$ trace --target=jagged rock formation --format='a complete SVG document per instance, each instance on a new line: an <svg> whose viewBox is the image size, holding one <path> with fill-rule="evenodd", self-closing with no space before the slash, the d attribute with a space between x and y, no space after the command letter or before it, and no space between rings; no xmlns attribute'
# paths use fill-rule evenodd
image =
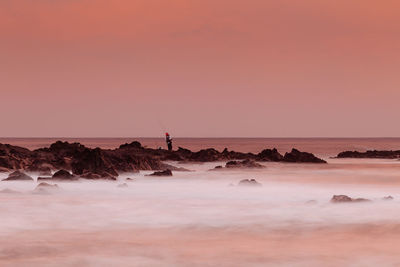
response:
<svg viewBox="0 0 400 267"><path fill-rule="evenodd" d="M74 176L89 179L115 179L120 173L127 172L136 172L140 170L162 170L169 169L173 171L184 171L185 169L172 166L164 162L170 160L182 162L208 162L219 161L248 160L246 162L259 161L326 163L312 154L298 151L294 149L283 156L275 149L266 149L258 154L237 152L226 149L220 152L212 148L201 150L197 152L193 152L187 149L181 148L175 151L169 151L162 149L156 149L146 148L136 141L122 145L116 149L88 148L78 143L71 143L58 141L45 148L36 149L32 151L22 147L0 144L0 171L26 170L40 173L40 175L51 176L51 171L64 170L71 171ZM73 179L67 176L66 179Z"/></svg>
<svg viewBox="0 0 400 267"><path fill-rule="evenodd" d="M337 158L374 158L391 159L395 159L400 158L400 150L393 151L391 150L389 151L385 150L381 151L375 150L369 150L365 152L351 151L346 151L342 152L337 155Z"/></svg>
<svg viewBox="0 0 400 267"><path fill-rule="evenodd" d="M292 151L288 153L285 153L283 160L285 162L294 162L299 163L297 162L308 163L326 163L326 161L319 158L318 158L311 153L305 152L300 152L300 151L296 149L292 149Z"/></svg>

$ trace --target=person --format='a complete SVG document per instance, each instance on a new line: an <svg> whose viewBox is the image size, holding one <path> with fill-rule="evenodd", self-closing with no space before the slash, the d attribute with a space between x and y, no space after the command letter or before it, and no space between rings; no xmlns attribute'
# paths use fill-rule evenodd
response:
<svg viewBox="0 0 400 267"><path fill-rule="evenodd" d="M166 141L168 149L168 151L172 151L172 139L169 134L170 133L166 133Z"/></svg>

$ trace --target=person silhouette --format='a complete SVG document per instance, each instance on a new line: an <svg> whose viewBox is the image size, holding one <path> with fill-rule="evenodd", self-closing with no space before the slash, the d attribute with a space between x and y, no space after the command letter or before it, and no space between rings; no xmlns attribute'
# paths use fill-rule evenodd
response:
<svg viewBox="0 0 400 267"><path fill-rule="evenodd" d="M172 139L167 131L166 136L166 141L168 149L168 151L172 151Z"/></svg>

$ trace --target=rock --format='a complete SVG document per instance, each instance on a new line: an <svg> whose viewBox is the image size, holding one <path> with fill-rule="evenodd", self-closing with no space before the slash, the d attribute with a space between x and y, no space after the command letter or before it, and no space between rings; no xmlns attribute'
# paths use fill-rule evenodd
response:
<svg viewBox="0 0 400 267"><path fill-rule="evenodd" d="M351 202L352 200L353 199L345 195L334 195L331 200L331 202L337 203L342 202Z"/></svg>
<svg viewBox="0 0 400 267"><path fill-rule="evenodd" d="M241 186L262 186L262 184L258 182L254 179L244 179L240 181L238 185Z"/></svg>
<svg viewBox="0 0 400 267"><path fill-rule="evenodd" d="M139 149L143 148L140 142L136 141L133 141L133 142L120 145L119 149L127 149L125 148L134 149Z"/></svg>
<svg viewBox="0 0 400 267"><path fill-rule="evenodd" d="M65 170L60 170L53 174L52 179L55 180L63 180L68 181L75 180L79 179L77 177L73 175L69 172Z"/></svg>
<svg viewBox="0 0 400 267"><path fill-rule="evenodd" d="M226 168L262 168L266 167L252 160L246 159L247 160L239 161L230 161L226 163Z"/></svg>
<svg viewBox="0 0 400 267"><path fill-rule="evenodd" d="M134 181L136 179L130 178L126 178L126 181Z"/></svg>
<svg viewBox="0 0 400 267"><path fill-rule="evenodd" d="M383 197L383 200L391 200L395 199L391 196L387 196Z"/></svg>
<svg viewBox="0 0 400 267"><path fill-rule="evenodd" d="M120 184L116 187L121 188L127 188L128 186L128 184L124 183L122 184Z"/></svg>
<svg viewBox="0 0 400 267"><path fill-rule="evenodd" d="M9 172L10 170L9 169L4 167L0 167L0 172Z"/></svg>
<svg viewBox="0 0 400 267"><path fill-rule="evenodd" d="M57 184L49 184L45 182L41 182L41 183L37 185L36 189L41 188L46 188L57 189L59 188Z"/></svg>
<svg viewBox="0 0 400 267"><path fill-rule="evenodd" d="M80 154L75 156L71 163L72 172L77 175L81 175L87 172L95 174L99 174L102 177L110 176L114 177L118 176L118 172L115 169L113 165L100 148L92 149L85 148Z"/></svg>
<svg viewBox="0 0 400 267"><path fill-rule="evenodd" d="M8 178L1 180L4 181L33 181L33 178L18 170L14 172L10 174L9 174Z"/></svg>
<svg viewBox="0 0 400 267"><path fill-rule="evenodd" d="M276 148L272 149L265 149L257 155L257 160L264 161L270 161L277 162L282 161L284 157L278 152Z"/></svg>
<svg viewBox="0 0 400 267"><path fill-rule="evenodd" d="M326 161L319 158L318 158L311 153L306 152L302 152L298 150L293 148L291 152L289 153L285 153L284 158L283 156L283 161L286 162L307 163L327 163Z"/></svg>
<svg viewBox="0 0 400 267"><path fill-rule="evenodd" d="M80 176L81 178L93 180L116 180L116 177L114 177L110 174L106 172L102 173L103 174L99 174L88 172L86 172Z"/></svg>
<svg viewBox="0 0 400 267"><path fill-rule="evenodd" d="M41 182L33 191L32 193L34 194L47 195L48 195L54 192L59 190L59 188L57 184L49 184L45 182Z"/></svg>
<svg viewBox="0 0 400 267"><path fill-rule="evenodd" d="M224 168L220 165L219 165L214 168L215 169L222 169Z"/></svg>
<svg viewBox="0 0 400 267"><path fill-rule="evenodd" d="M52 172L50 167L43 166L37 171L39 171L39 175L42 176L52 176Z"/></svg>
<svg viewBox="0 0 400 267"><path fill-rule="evenodd" d="M355 202L361 202L370 201L370 200L362 198L358 198L354 199L349 197L345 195L334 195L331 200L332 203L338 203Z"/></svg>
<svg viewBox="0 0 400 267"><path fill-rule="evenodd" d="M400 158L400 150L392 151L391 149L390 151L386 150L379 151L377 150L369 150L365 152L351 151L346 151L342 152L337 155L337 158L374 158L391 159L395 159Z"/></svg>
<svg viewBox="0 0 400 267"><path fill-rule="evenodd" d="M173 175L171 170L167 169L168 170L161 171L157 171L149 175L146 176L171 176Z"/></svg>

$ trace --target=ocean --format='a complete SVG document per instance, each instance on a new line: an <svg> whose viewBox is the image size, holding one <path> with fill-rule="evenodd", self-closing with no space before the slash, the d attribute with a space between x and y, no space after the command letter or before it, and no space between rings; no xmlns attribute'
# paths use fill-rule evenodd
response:
<svg viewBox="0 0 400 267"><path fill-rule="evenodd" d="M338 159L333 157L343 150L400 149L400 138L175 138L174 147L180 146L193 150L211 147L221 150L225 148L243 152L259 152L263 149L276 147L281 153L290 151L292 147L315 154L327 160L329 164L309 164L262 162L265 168L216 171L208 171L224 161L200 164L169 162L174 165L187 168L191 172L175 172L173 177L152 178L145 176L149 171L121 174L116 182L90 181L57 183L60 189L42 193L34 192L37 182L0 182L0 191L8 189L15 193L0 193L0 266L365 266L398 266L400 262L398 251L400 243L400 161L396 159ZM59 140L81 143L90 147L114 148L123 143L139 140L145 146L157 148L165 145L162 138L63 138ZM33 149L49 145L60 138L1 138L0 143L9 143ZM330 202L332 196L342 194L355 198L365 198L371 201L336 204ZM241 179L255 179L263 185L259 187L237 186ZM0 172L0 179L8 175ZM394 200L383 200L390 195ZM34 179L38 174L29 173ZM126 183L126 187L117 186Z"/></svg>

